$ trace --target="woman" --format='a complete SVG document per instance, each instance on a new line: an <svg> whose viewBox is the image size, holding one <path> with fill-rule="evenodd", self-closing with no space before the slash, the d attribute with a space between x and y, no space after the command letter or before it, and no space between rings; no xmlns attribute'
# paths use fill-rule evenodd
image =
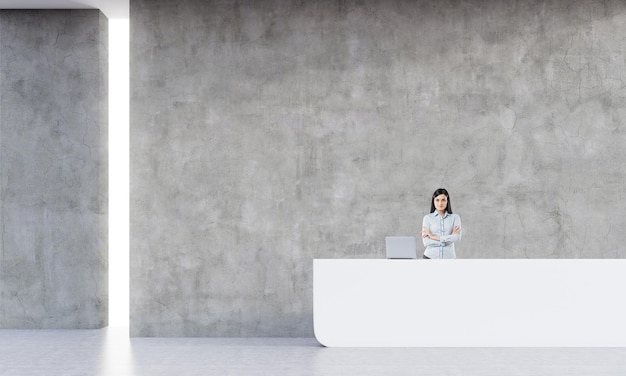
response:
<svg viewBox="0 0 626 376"><path fill-rule="evenodd" d="M461 221L458 214L453 214L448 193L445 189L440 188L433 193L432 197L430 214L424 216L423 221L422 235L423 243L426 248L423 257L426 259L452 259L456 258L455 247L455 243L461 240L462 233L461 228Z"/></svg>

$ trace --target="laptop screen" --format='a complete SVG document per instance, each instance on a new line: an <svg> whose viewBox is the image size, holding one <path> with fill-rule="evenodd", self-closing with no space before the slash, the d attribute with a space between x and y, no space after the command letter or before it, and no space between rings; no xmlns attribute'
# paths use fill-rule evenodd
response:
<svg viewBox="0 0 626 376"><path fill-rule="evenodd" d="M409 236L388 236L385 238L386 242L386 255L387 259L416 259L417 254L416 249L416 241L415 237Z"/></svg>

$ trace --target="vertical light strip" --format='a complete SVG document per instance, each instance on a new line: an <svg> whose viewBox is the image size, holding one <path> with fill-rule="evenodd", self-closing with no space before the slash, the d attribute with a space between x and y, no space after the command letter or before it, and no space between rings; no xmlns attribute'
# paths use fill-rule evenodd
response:
<svg viewBox="0 0 626 376"><path fill-rule="evenodd" d="M109 19L109 26L109 151L109 323L109 327L129 327L129 19Z"/></svg>

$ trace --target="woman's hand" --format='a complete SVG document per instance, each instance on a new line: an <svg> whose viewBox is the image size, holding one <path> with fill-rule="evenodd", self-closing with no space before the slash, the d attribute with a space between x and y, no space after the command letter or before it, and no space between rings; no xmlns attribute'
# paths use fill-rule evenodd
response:
<svg viewBox="0 0 626 376"><path fill-rule="evenodd" d="M461 228L459 226L455 226L453 230L452 234L460 234L461 232Z"/></svg>

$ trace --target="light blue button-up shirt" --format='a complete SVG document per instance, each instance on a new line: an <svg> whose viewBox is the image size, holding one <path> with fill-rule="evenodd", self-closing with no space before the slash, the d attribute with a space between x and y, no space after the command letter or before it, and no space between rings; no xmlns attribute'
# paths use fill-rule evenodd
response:
<svg viewBox="0 0 626 376"><path fill-rule="evenodd" d="M427 257L433 259L452 259L456 258L455 248L454 244L461 240L462 234L461 220L459 214L451 214L446 212L443 217L436 211L423 217L423 227L427 228L432 234L440 237L439 241L428 238L423 238L423 243L426 248L424 254ZM461 233L457 234L451 234L457 225L461 229Z"/></svg>

